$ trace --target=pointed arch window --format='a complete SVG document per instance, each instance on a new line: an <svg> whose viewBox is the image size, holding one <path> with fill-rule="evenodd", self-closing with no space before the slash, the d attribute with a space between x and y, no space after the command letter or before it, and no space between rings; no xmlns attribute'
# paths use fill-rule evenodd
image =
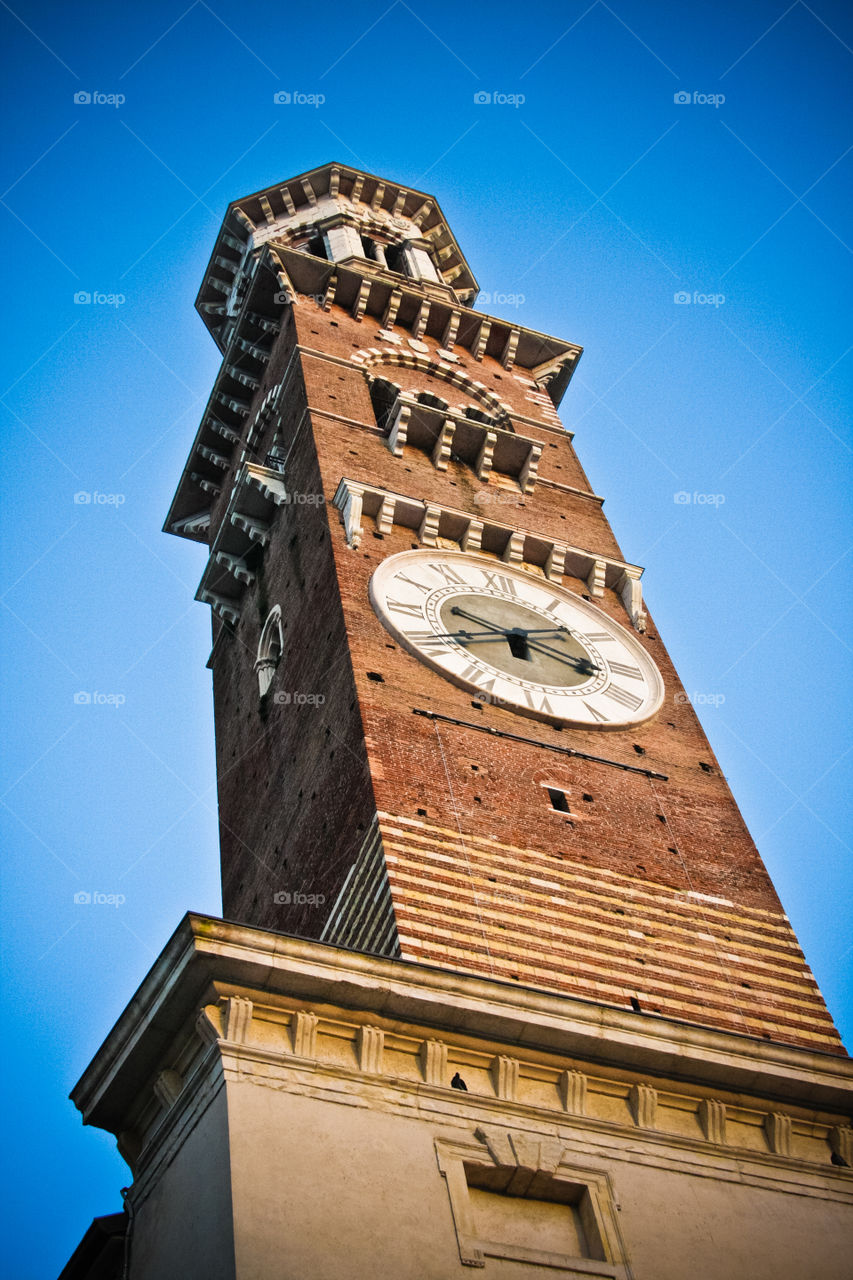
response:
<svg viewBox="0 0 853 1280"><path fill-rule="evenodd" d="M281 608L276 604L271 610L261 631L254 668L258 678L260 696L263 697L267 692L271 684L283 651L283 635L281 619Z"/></svg>

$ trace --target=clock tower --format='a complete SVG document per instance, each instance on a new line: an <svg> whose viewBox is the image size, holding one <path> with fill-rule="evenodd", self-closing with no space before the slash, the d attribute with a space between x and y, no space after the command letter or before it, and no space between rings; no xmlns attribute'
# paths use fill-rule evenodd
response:
<svg viewBox="0 0 853 1280"><path fill-rule="evenodd" d="M164 527L207 550L196 599L210 606L224 921L187 915L72 1095L85 1120L113 1131L134 1174L125 1214L107 1233L124 1235L124 1277L160 1277L446 1280L474 1266L492 1277L597 1276L642 1280L770 1278L845 1280L851 1187L853 1071L811 972L643 598L643 569L618 544L557 412L582 353L578 345L475 310L478 285L435 197L344 165L328 164L229 205L196 304L224 358ZM91 1229L63 1275L111 1277Z"/></svg>
<svg viewBox="0 0 853 1280"><path fill-rule="evenodd" d="M210 554L196 597L210 604L224 915L232 920L774 1040L839 1051L837 1035L749 834L642 599L642 568L621 550L556 411L582 353L579 346L473 310L478 286L434 197L343 166L328 165L234 203L227 212L197 303L224 357L165 529L207 545Z"/></svg>

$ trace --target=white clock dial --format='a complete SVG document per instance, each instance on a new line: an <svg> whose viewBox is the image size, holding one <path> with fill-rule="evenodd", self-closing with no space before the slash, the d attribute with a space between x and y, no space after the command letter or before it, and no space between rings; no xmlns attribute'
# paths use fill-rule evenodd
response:
<svg viewBox="0 0 853 1280"><path fill-rule="evenodd" d="M421 661L480 698L529 716L585 728L618 729L636 725L656 714L664 695L663 681L654 662L636 638L597 607L561 587L514 566L469 553L421 550L392 555L375 570L370 585L370 599L377 614L390 633Z"/></svg>

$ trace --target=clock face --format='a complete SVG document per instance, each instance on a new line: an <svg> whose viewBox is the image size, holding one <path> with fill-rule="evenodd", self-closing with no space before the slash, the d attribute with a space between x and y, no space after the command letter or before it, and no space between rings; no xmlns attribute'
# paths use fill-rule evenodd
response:
<svg viewBox="0 0 853 1280"><path fill-rule="evenodd" d="M392 635L423 662L478 697L526 715L584 728L621 729L651 718L661 705L665 688L657 667L636 638L595 606L563 588L511 565L467 553L419 550L391 556L380 565L371 578L370 597L376 613Z"/></svg>

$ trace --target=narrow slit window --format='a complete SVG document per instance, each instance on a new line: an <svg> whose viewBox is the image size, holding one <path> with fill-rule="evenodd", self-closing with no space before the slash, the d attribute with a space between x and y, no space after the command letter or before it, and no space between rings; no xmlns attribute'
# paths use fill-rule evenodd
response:
<svg viewBox="0 0 853 1280"><path fill-rule="evenodd" d="M566 795L561 789L550 787L546 788L549 797L552 809L558 812L569 813L570 809Z"/></svg>

